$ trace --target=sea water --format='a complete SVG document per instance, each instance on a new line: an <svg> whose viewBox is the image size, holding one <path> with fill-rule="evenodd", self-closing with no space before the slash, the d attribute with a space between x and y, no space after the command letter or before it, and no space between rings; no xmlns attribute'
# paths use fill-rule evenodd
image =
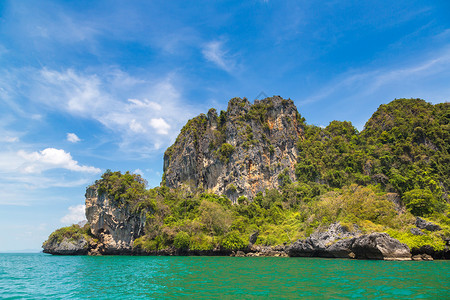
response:
<svg viewBox="0 0 450 300"><path fill-rule="evenodd" d="M305 258L253 257L208 257L102 256L98 257L82 256L55 256L39 253L41 254L0 254L0 298L23 299L127 299L145 298L150 299L182 298L225 299L261 298L340 299L450 299L450 261L413 262L402 262L334 259Z"/></svg>

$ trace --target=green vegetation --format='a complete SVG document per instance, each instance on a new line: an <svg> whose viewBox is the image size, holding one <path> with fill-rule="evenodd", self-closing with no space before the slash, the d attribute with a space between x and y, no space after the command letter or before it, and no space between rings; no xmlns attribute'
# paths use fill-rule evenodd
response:
<svg viewBox="0 0 450 300"><path fill-rule="evenodd" d="M231 144L227 143L223 143L219 149L218 152L220 160L225 163L228 163L229 159L231 155L235 149Z"/></svg>
<svg viewBox="0 0 450 300"><path fill-rule="evenodd" d="M364 130L360 133L348 122L333 121L325 128L309 125L304 127L305 138L298 142L300 160L296 167L296 179L302 184L303 199L307 199L311 196L304 196L303 191L321 186L323 191L334 189L333 193L339 194L331 205L332 209L325 210L324 219L320 223L327 223L333 211L339 211L341 216L336 219L346 222L355 222L370 231L377 231L396 230L396 236L402 241L415 247L429 242L436 248L440 248L436 235L413 236L409 231L415 216L423 216L442 225L442 218L449 213L448 194L450 183L450 103L432 105L420 99L398 99L386 105L381 105L366 124ZM356 195L362 186L368 187L377 193L379 200L364 205L366 211L348 211L338 199L342 199L354 209L374 196L363 196L357 201L352 200L351 194ZM387 200L381 201L389 193L396 193L407 210L407 214L396 214ZM318 209L331 200L327 200L331 194L327 192L316 205ZM355 184L359 186L349 195L348 188L355 189ZM290 204L297 203L291 198ZM377 220L373 220L373 215L377 215ZM297 193L291 189L290 194Z"/></svg>
<svg viewBox="0 0 450 300"><path fill-rule="evenodd" d="M274 105L271 99L269 98L261 101L252 105L249 112L245 115L245 119L248 120L253 120L258 121L262 124L264 124L267 122L268 110L270 110Z"/></svg>
<svg viewBox="0 0 450 300"><path fill-rule="evenodd" d="M259 193L252 199L242 196L237 199L238 204L233 205L227 197L196 191L159 187L147 190L141 176L133 174L107 171L96 184L100 195L104 193L119 206L127 205L137 212L146 215L145 234L134 242L134 248L146 251L154 251L169 248L199 250L223 249L236 250L247 247L250 235L259 232L256 244L265 245L276 245L291 242L308 236L318 228L325 228L330 224L338 221L350 228L356 225L364 232L386 232L412 247L418 247L429 244L437 250L443 249L443 238L450 235L448 195L450 183L450 105L446 103L433 105L419 99L399 99L380 107L367 123L364 130L360 134L350 122L333 121L325 128L305 124L304 118L298 114L297 121L303 123L304 135L298 142L299 156L295 171L296 178L290 178L287 169L278 176L280 190L268 190ZM210 145L222 161L227 161L235 149L232 145L225 143L220 133L226 125L226 114L221 112L218 122L220 142ZM422 216L440 225L444 230L418 236L412 235L409 230L414 226L415 216ZM189 121L181 132L190 132L179 137L199 139L205 130L206 117L199 117ZM242 117L251 121L265 123L270 102L265 101L252 106L248 114ZM251 126L243 130L250 147L254 140ZM230 104L244 106L246 100L235 98ZM406 208L406 212L399 212L393 199ZM174 149L169 148L165 155L169 157ZM231 183L226 191L237 188Z"/></svg>
<svg viewBox="0 0 450 300"><path fill-rule="evenodd" d="M224 237L221 243L221 245L224 249L231 250L237 250L245 248L248 244L248 239L241 237L239 232L237 231L234 231L227 233Z"/></svg>
<svg viewBox="0 0 450 300"><path fill-rule="evenodd" d="M190 237L188 233L181 231L175 235L173 246L178 249L182 249L185 250L189 248L190 244Z"/></svg>
<svg viewBox="0 0 450 300"><path fill-rule="evenodd" d="M106 195L117 205L120 206L130 205L135 210L141 210L146 209L152 212L155 208L155 204L152 198L154 191L148 190L146 188L147 182L138 174L132 174L127 171L124 175L120 171L114 172L107 170L101 177L102 179L95 182L99 196Z"/></svg>
<svg viewBox="0 0 450 300"><path fill-rule="evenodd" d="M69 242L73 241L77 241L82 238L88 241L93 238L91 234L89 224L84 225L86 226L81 227L75 224L70 226L61 228L56 230L49 236L48 240L43 243L45 245L49 245L61 243L66 238Z"/></svg>
<svg viewBox="0 0 450 300"><path fill-rule="evenodd" d="M379 185L382 191L399 193L407 207L414 215L429 216L436 212L443 212L450 184L450 153L450 105L447 103L432 105L420 99L398 99L386 105L382 105L367 123L364 130L360 133L348 122L333 121L324 129L314 126L305 126L305 138L297 144L302 157L296 168L297 181L306 183L317 182L336 188L355 183L365 186L371 184Z"/></svg>

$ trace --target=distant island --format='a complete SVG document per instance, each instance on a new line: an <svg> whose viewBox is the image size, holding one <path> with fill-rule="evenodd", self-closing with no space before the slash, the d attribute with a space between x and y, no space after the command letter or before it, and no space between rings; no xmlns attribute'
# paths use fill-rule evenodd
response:
<svg viewBox="0 0 450 300"><path fill-rule="evenodd" d="M245 98L234 98L229 101L227 110L219 113L213 109L188 121L173 144L164 153L164 172L160 187L147 189L145 180L136 174L107 171L86 191L86 215L88 222L84 226L74 225L55 230L43 244L44 252L62 255L204 255L324 257L395 260L426 260L450 258L450 208L448 195L450 183L450 103L431 104L421 99L398 99L379 107L360 133L350 122L333 121L325 128L307 124L291 100L275 96L251 103Z"/></svg>

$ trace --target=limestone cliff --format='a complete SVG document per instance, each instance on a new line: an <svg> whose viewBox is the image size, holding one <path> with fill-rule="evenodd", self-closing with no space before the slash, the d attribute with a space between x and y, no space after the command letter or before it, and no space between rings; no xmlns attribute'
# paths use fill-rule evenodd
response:
<svg viewBox="0 0 450 300"><path fill-rule="evenodd" d="M260 101L256 99L253 105L247 99L234 98L229 101L227 111L222 111L219 116L214 108L210 110L207 115L202 114L191 120L184 126L174 144L166 150L164 157L164 169L163 184L172 188L183 187L190 189L203 189L216 194L226 194L233 202L240 196L245 196L252 199L258 192L279 187L283 181L294 179L294 172L298 156L296 143L303 135L302 127L304 120L298 112L292 100L283 99L277 95Z"/></svg>
<svg viewBox="0 0 450 300"><path fill-rule="evenodd" d="M98 185L91 185L86 192L86 217L88 221L92 235L98 239L98 243L92 251L92 254L121 254L130 253L132 249L134 240L143 234L145 223L145 213L134 211L129 203L119 201L115 201L106 193L99 193Z"/></svg>

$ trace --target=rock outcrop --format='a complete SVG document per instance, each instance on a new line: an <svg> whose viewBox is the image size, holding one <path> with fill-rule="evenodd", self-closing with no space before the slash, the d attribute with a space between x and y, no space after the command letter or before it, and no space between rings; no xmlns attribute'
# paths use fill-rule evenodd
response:
<svg viewBox="0 0 450 300"><path fill-rule="evenodd" d="M84 236L81 236L76 239L64 237L62 241L58 241L57 239L49 239L43 246L43 252L56 255L84 255L88 254L89 247L89 243Z"/></svg>
<svg viewBox="0 0 450 300"><path fill-rule="evenodd" d="M430 255L426 254L420 254L412 256L412 260L417 261L433 261L433 259Z"/></svg>
<svg viewBox="0 0 450 300"><path fill-rule="evenodd" d="M234 203L239 196L245 196L252 199L258 192L279 187L283 180L294 179L294 172L297 161L298 153L296 141L303 136L302 126L303 121L292 100L288 100L274 96L251 104L247 99L234 98L229 101L227 112L222 111L219 116L213 108L206 115L202 114L188 122L184 127L173 145L166 150L164 157L164 167L163 184L169 187L186 187L190 189L203 189L216 194L226 194Z"/></svg>
<svg viewBox="0 0 450 300"><path fill-rule="evenodd" d="M295 242L286 249L289 256L300 257L307 257L352 258L354 257L351 250L351 246L357 235L361 234L357 231L351 232L339 223L332 223L325 232L316 231L309 237L303 240L299 240Z"/></svg>
<svg viewBox="0 0 450 300"><path fill-rule="evenodd" d="M412 248L410 253L414 256L427 255L433 258L434 259L450 259L450 240L446 239L445 240L446 243L443 250L435 250L433 246L429 245L424 245L418 248Z"/></svg>
<svg viewBox="0 0 450 300"><path fill-rule="evenodd" d="M267 246L255 245L251 245L245 252L241 251L236 252L236 254L230 256L236 256L257 257L288 257L287 253L285 251L285 246L281 245L275 246ZM240 252L242 253L237 253Z"/></svg>
<svg viewBox="0 0 450 300"><path fill-rule="evenodd" d="M361 236L355 239L351 249L355 253L355 257L361 259L395 260L411 260L411 255L410 250L408 246L391 237L386 233L373 233Z"/></svg>
<svg viewBox="0 0 450 300"><path fill-rule="evenodd" d="M325 232L316 231L309 237L303 240L299 240L290 245L286 250L289 256L298 257L318 257L341 258L354 258L351 247L355 239L360 233L358 230L351 232L339 223L332 223Z"/></svg>
<svg viewBox="0 0 450 300"><path fill-rule="evenodd" d="M431 222L425 220L419 217L416 217L416 219L415 223L416 227L420 229L424 229L430 231L439 231L443 229L438 225Z"/></svg>
<svg viewBox="0 0 450 300"><path fill-rule="evenodd" d="M411 254L409 248L404 244L384 233L374 233L366 235L362 235L358 230L352 232L338 223L330 224L330 226L326 232L316 232L306 239L295 242L286 249L289 256L300 257L318 257L341 258L373 259L386 260L411 260Z"/></svg>
<svg viewBox="0 0 450 300"><path fill-rule="evenodd" d="M420 228L414 227L410 229L411 234L416 235L424 235L424 232L419 229Z"/></svg>
<svg viewBox="0 0 450 300"><path fill-rule="evenodd" d="M143 234L145 222L145 214L133 212L130 206L126 203L112 201L107 193L103 193L99 195L97 187L93 185L86 190L86 217L90 226L92 234L98 239L98 243L93 250L93 254L129 254L132 250L134 240Z"/></svg>

